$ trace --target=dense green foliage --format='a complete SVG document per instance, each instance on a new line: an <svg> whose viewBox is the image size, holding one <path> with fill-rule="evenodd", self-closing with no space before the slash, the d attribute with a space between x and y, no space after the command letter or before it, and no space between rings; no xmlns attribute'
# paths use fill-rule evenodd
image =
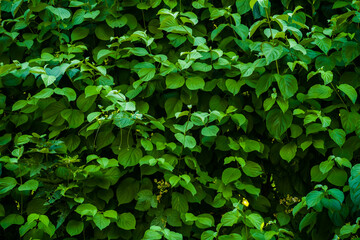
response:
<svg viewBox="0 0 360 240"><path fill-rule="evenodd" d="M358 92L360 88L359 45L360 1L310 0L216 0L124 0L1 0L0 53L0 231L1 239L200 239L204 240L345 239L356 238L360 218L360 121Z"/></svg>

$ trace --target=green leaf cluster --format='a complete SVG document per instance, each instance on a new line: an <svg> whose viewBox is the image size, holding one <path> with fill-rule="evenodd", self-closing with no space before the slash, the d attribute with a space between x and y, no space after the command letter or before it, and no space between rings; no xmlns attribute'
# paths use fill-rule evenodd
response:
<svg viewBox="0 0 360 240"><path fill-rule="evenodd" d="M250 239L260 240L289 239L354 239L358 237L360 209L360 105L359 101L360 1L238 0L180 0L70 0L1 0L0 6L0 233L1 239L166 239L170 240L193 239L207 240Z"/></svg>

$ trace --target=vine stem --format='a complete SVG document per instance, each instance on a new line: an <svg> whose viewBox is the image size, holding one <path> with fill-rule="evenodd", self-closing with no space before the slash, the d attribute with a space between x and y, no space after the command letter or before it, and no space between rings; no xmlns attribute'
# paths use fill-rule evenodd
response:
<svg viewBox="0 0 360 240"><path fill-rule="evenodd" d="M181 150L179 156L179 162L182 158L182 154L184 149L184 144L185 142L187 129L191 114L191 109L189 109L189 111L187 121L185 127L184 138L184 142L181 147ZM177 167L179 167L179 163L178 162Z"/></svg>
<svg viewBox="0 0 360 240"><path fill-rule="evenodd" d="M123 138L122 135L122 128L120 128L120 142L118 148L119 151L121 148Z"/></svg>
<svg viewBox="0 0 360 240"><path fill-rule="evenodd" d="M95 149L96 147L96 140L100 129L102 125L102 121L100 121L99 125L100 123L99 127L96 132L93 145Z"/></svg>
<svg viewBox="0 0 360 240"><path fill-rule="evenodd" d="M246 215L244 212L244 217L245 227L246 239L249 239L247 238L248 234L248 231L246 223Z"/></svg>
<svg viewBox="0 0 360 240"><path fill-rule="evenodd" d="M231 27L234 35L236 39L239 39L236 33L235 34L235 30ZM233 23L232 16L230 16L230 24L234 26L236 25Z"/></svg>
<svg viewBox="0 0 360 240"><path fill-rule="evenodd" d="M143 9L141 10L142 14L143 21L144 29L147 30L146 25L145 19L144 10Z"/></svg>
<svg viewBox="0 0 360 240"><path fill-rule="evenodd" d="M133 125L131 125L127 135L127 147L128 151L130 148L129 141L130 137L130 133Z"/></svg>
<svg viewBox="0 0 360 240"><path fill-rule="evenodd" d="M272 40L273 45L272 43L273 47L274 45L274 37L272 33L271 21L270 20L269 14L267 9L264 11L266 12L266 16L268 21L268 25L269 27ZM275 61L276 65L277 73L280 74L279 71L278 61L276 59Z"/></svg>
<svg viewBox="0 0 360 240"><path fill-rule="evenodd" d="M21 198L20 203L20 214L23 215L23 194L21 190L20 195L20 200ZM21 186L23 184L23 180L21 175L20 177L20 182ZM21 168L20 166L19 168Z"/></svg>
<svg viewBox="0 0 360 240"><path fill-rule="evenodd" d="M337 95L345 106L345 107L347 110L348 112L349 110L345 102L341 96L338 92L336 88L335 87L332 82L330 83L333 89L336 93Z"/></svg>

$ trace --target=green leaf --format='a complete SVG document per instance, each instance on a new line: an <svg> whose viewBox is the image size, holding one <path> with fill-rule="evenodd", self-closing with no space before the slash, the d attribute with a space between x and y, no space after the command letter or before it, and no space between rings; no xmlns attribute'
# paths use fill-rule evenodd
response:
<svg viewBox="0 0 360 240"><path fill-rule="evenodd" d="M317 204L321 202L321 201L324 197L324 193L320 191L311 191L311 192L307 194L306 199L306 203L309 209L310 208L316 206Z"/></svg>
<svg viewBox="0 0 360 240"><path fill-rule="evenodd" d="M251 213L250 215L246 216L246 219L248 219L256 229L261 230L264 226L264 219L261 217L262 216L256 213Z"/></svg>
<svg viewBox="0 0 360 240"><path fill-rule="evenodd" d="M241 24L234 26L235 25L231 25L231 28L239 35L242 40L246 40L249 34L249 29L246 25Z"/></svg>
<svg viewBox="0 0 360 240"><path fill-rule="evenodd" d="M18 190L21 191L26 191L31 190L29 191L34 191L38 188L39 184L39 182L37 180L31 179L27 181L23 184L19 186Z"/></svg>
<svg viewBox="0 0 360 240"><path fill-rule="evenodd" d="M116 27L120 28L126 25L128 21L128 18L124 15L119 18L116 18L110 14L106 18L106 22L111 28L115 28Z"/></svg>
<svg viewBox="0 0 360 240"><path fill-rule="evenodd" d="M257 82L255 89L255 91L258 98L260 95L268 90L272 84L272 83L275 79L274 75L269 73L261 76Z"/></svg>
<svg viewBox="0 0 360 240"><path fill-rule="evenodd" d="M318 69L323 68L324 71L330 71L334 69L336 63L335 59L332 58L324 55L321 55L317 57L315 63L315 69Z"/></svg>
<svg viewBox="0 0 360 240"><path fill-rule="evenodd" d="M338 200L334 199L323 198L321 201L321 204L326 208L333 211L340 211L341 209L341 205Z"/></svg>
<svg viewBox="0 0 360 240"><path fill-rule="evenodd" d="M344 169L334 168L328 173L327 180L332 184L340 187L344 186L348 179L348 176L345 170Z"/></svg>
<svg viewBox="0 0 360 240"><path fill-rule="evenodd" d="M185 81L184 77L177 73L172 73L166 76L166 87L169 89L176 89L182 87L184 85Z"/></svg>
<svg viewBox="0 0 360 240"><path fill-rule="evenodd" d="M114 210L107 210L103 213L106 218L117 219L118 219L118 215L116 211Z"/></svg>
<svg viewBox="0 0 360 240"><path fill-rule="evenodd" d="M194 71L206 72L210 72L212 69L212 65L211 65L204 63L200 62L196 62L191 65L191 66Z"/></svg>
<svg viewBox="0 0 360 240"><path fill-rule="evenodd" d="M324 81L325 86L326 85L332 82L333 78L333 73L330 71L321 71L321 77Z"/></svg>
<svg viewBox="0 0 360 240"><path fill-rule="evenodd" d="M217 239L222 240L243 240L243 238L240 234L234 233L232 233L228 235L223 235L219 236L219 238Z"/></svg>
<svg viewBox="0 0 360 240"><path fill-rule="evenodd" d="M245 174L250 177L256 177L262 174L263 172L261 166L259 164L252 161L247 161L246 164L242 169Z"/></svg>
<svg viewBox="0 0 360 240"><path fill-rule="evenodd" d="M317 98L321 99L325 99L330 97L333 91L330 87L318 84L316 84L311 87L308 92L307 97L311 99Z"/></svg>
<svg viewBox="0 0 360 240"><path fill-rule="evenodd" d="M326 174L327 173L332 169L335 164L333 160L329 159L328 160L321 162L319 166L319 170L320 170L322 174ZM325 177L322 179L323 180Z"/></svg>
<svg viewBox="0 0 360 240"><path fill-rule="evenodd" d="M223 171L222 176L222 180L225 185L227 185L231 182L238 180L241 176L241 171L237 168L227 168Z"/></svg>
<svg viewBox="0 0 360 240"><path fill-rule="evenodd" d="M139 182L135 179L131 177L124 179L118 186L116 190L116 196L118 201L118 205L130 203L133 199L134 200L139 190Z"/></svg>
<svg viewBox="0 0 360 240"><path fill-rule="evenodd" d="M276 102L284 114L289 108L289 102L288 100L283 98L284 97L278 97L276 100Z"/></svg>
<svg viewBox="0 0 360 240"><path fill-rule="evenodd" d="M185 135L181 133L177 133L174 135L177 140L184 145L185 148L189 148L191 149L195 147L196 145L196 139L194 137L190 136L183 136Z"/></svg>
<svg viewBox="0 0 360 240"><path fill-rule="evenodd" d="M187 39L186 37L178 34L168 34L167 37L170 41L171 45L175 46L173 47L178 47L182 45Z"/></svg>
<svg viewBox="0 0 360 240"><path fill-rule="evenodd" d="M187 199L186 198L183 194L177 192L173 192L172 195L172 199L171 201L172 207L175 211L176 210L181 213L185 213L188 212L189 208Z"/></svg>
<svg viewBox="0 0 360 240"><path fill-rule="evenodd" d="M136 56L145 56L149 54L147 50L145 48L135 47L133 49L132 47L129 51L129 53L131 53Z"/></svg>
<svg viewBox="0 0 360 240"><path fill-rule="evenodd" d="M75 212L79 213L82 216L86 215L87 216L95 216L98 210L97 210L96 206L95 206L91 204L82 204L78 206L75 210Z"/></svg>
<svg viewBox="0 0 360 240"><path fill-rule="evenodd" d="M248 139L244 141L240 141L240 145L243 149L246 152L250 152L254 151L261 152L262 150L262 146L260 142L253 140Z"/></svg>
<svg viewBox="0 0 360 240"><path fill-rule="evenodd" d="M164 2L168 7L169 5L170 9L172 9L176 7L177 5L177 1L175 0L164 0Z"/></svg>
<svg viewBox="0 0 360 240"><path fill-rule="evenodd" d="M54 90L49 88L44 88L46 89L43 89L39 92L33 96L34 98L43 99L50 97L54 92Z"/></svg>
<svg viewBox="0 0 360 240"><path fill-rule="evenodd" d="M291 138L298 138L303 132L303 130L299 125L293 124L290 126L291 134Z"/></svg>
<svg viewBox="0 0 360 240"><path fill-rule="evenodd" d="M338 147L342 147L345 142L346 138L346 134L344 130L340 129L335 129L333 130L329 130L329 134L332 140L338 145L340 146Z"/></svg>
<svg viewBox="0 0 360 240"><path fill-rule="evenodd" d="M293 117L292 112L288 111L284 113L279 109L273 109L267 114L266 119L266 126L271 135L273 135L276 139L280 139L281 135L286 132L289 127L290 127L292 123Z"/></svg>
<svg viewBox="0 0 360 240"><path fill-rule="evenodd" d="M114 118L114 123L117 127L121 128L125 128L131 126L135 123L135 120L128 114L124 112L119 112L121 113L116 114Z"/></svg>
<svg viewBox="0 0 360 240"><path fill-rule="evenodd" d="M89 110L94 103L97 97L96 95L90 96L91 97L86 97L84 93L77 98L76 103L77 107L83 112L85 112Z"/></svg>
<svg viewBox="0 0 360 240"><path fill-rule="evenodd" d="M25 220L24 219L21 215L17 214L10 214L8 215L0 221L0 223L1 227L5 230L6 229L10 226L15 224L16 225L21 225L23 224Z"/></svg>
<svg viewBox="0 0 360 240"><path fill-rule="evenodd" d="M241 15L242 15L249 11L251 8L249 4L249 1L247 0L237 0L236 3L237 12Z"/></svg>
<svg viewBox="0 0 360 240"><path fill-rule="evenodd" d="M150 209L150 207L156 208L158 203L156 199L156 197L152 192L152 190L146 189L142 190L140 190L140 191L137 195L137 203L135 207L136 210L142 211L146 211Z"/></svg>
<svg viewBox="0 0 360 240"><path fill-rule="evenodd" d="M118 227L119 227L125 230L130 230L135 229L136 225L136 220L133 214L131 213L121 213L117 222Z"/></svg>
<svg viewBox="0 0 360 240"><path fill-rule="evenodd" d="M345 66L346 66L354 61L360 54L360 48L357 42L351 41L352 42L349 41L345 42L344 42L341 53L343 61L345 62Z"/></svg>
<svg viewBox="0 0 360 240"><path fill-rule="evenodd" d="M135 165L139 164L139 161L142 156L143 156L142 151L138 148L132 148L128 149L121 149L119 153L118 154L118 160L120 164L126 168L127 167L135 166Z"/></svg>
<svg viewBox="0 0 360 240"><path fill-rule="evenodd" d="M351 85L347 84L340 84L340 85L336 87L339 89L347 95L352 102L354 105L357 99L358 95L355 89Z"/></svg>
<svg viewBox="0 0 360 240"><path fill-rule="evenodd" d="M214 226L215 221L213 216L210 214L205 213L197 216L197 218L195 222L196 226L197 227L201 229L209 228Z"/></svg>
<svg viewBox="0 0 360 240"><path fill-rule="evenodd" d="M347 224L342 226L340 230L340 236L342 237L347 235L356 234L356 233L360 227L358 224L356 224L350 225L348 222ZM337 3L339 2L335 2L334 5ZM346 2L344 2L347 4L350 4Z"/></svg>
<svg viewBox="0 0 360 240"><path fill-rule="evenodd" d="M222 31L226 26L229 26L226 24L221 24L211 32L211 37L210 37L213 42L214 40Z"/></svg>
<svg viewBox="0 0 360 240"><path fill-rule="evenodd" d="M284 226L288 224L290 222L291 218L289 215L283 212L280 212L276 214L276 217L279 222L280 226Z"/></svg>
<svg viewBox="0 0 360 240"><path fill-rule="evenodd" d="M98 86L90 85L92 86L87 86L85 89L85 97L87 98L94 95L98 95L101 92L102 86Z"/></svg>
<svg viewBox="0 0 360 240"><path fill-rule="evenodd" d="M158 240L162 239L162 234L152 229L149 229L145 231L144 236L142 239L145 240Z"/></svg>
<svg viewBox="0 0 360 240"><path fill-rule="evenodd" d="M227 212L223 215L222 215L221 219L221 223L225 226L231 227L238 222L240 215L238 211L230 211L232 212Z"/></svg>
<svg viewBox="0 0 360 240"><path fill-rule="evenodd" d="M51 75L42 74L41 77L46 87L47 87L52 84L56 81L56 77Z"/></svg>
<svg viewBox="0 0 360 240"><path fill-rule="evenodd" d="M350 111L352 112L350 112L344 109L341 109L340 112L340 118L342 125L342 126L346 133L347 134L354 132L359 124L360 124L360 114L357 112Z"/></svg>
<svg viewBox="0 0 360 240"><path fill-rule="evenodd" d="M172 118L175 117L175 113L180 112L182 111L182 107L183 105L181 100L176 98L170 98L165 101L165 110L168 118Z"/></svg>
<svg viewBox="0 0 360 240"><path fill-rule="evenodd" d="M60 19L63 20L71 17L71 13L67 9L61 8L56 8L52 6L47 6L46 8Z"/></svg>
<svg viewBox="0 0 360 240"><path fill-rule="evenodd" d="M15 102L12 107L12 111L16 111L23 108L27 105L28 101L24 100L20 100L16 102Z"/></svg>
<svg viewBox="0 0 360 240"><path fill-rule="evenodd" d="M281 58L283 51L283 47L280 45L279 45L275 47L272 44L268 43L263 43L261 49L266 59L267 64L269 64L272 62Z"/></svg>
<svg viewBox="0 0 360 240"><path fill-rule="evenodd" d="M84 121L84 115L80 110L70 109L66 109L62 111L61 110L61 115L69 124L69 128L78 128Z"/></svg>
<svg viewBox="0 0 360 240"><path fill-rule="evenodd" d="M55 102L47 106L47 107L43 112L42 118L42 122L44 122L48 124L52 124L58 117L61 119L62 119L60 116L61 111L65 109L66 107L66 105L61 101L57 101L59 102Z"/></svg>
<svg viewBox="0 0 360 240"><path fill-rule="evenodd" d="M316 223L317 213L315 212L310 212L312 213L307 213L303 219L301 221L299 225L299 230L300 232L306 227L310 225L312 226Z"/></svg>
<svg viewBox="0 0 360 240"><path fill-rule="evenodd" d="M0 146L1 146L5 145L11 141L12 137L10 133L8 133L4 134L4 135L0 137Z"/></svg>
<svg viewBox="0 0 360 240"><path fill-rule="evenodd" d="M227 90L235 96L236 95L239 93L240 89L244 84L245 86L245 81L236 81L232 79L227 79L225 83Z"/></svg>
<svg viewBox="0 0 360 240"><path fill-rule="evenodd" d="M90 30L88 28L82 27L78 27L74 29L71 34L71 40L72 42L80 40L86 38L88 35Z"/></svg>
<svg viewBox="0 0 360 240"><path fill-rule="evenodd" d="M70 220L67 225L66 228L67 233L71 236L79 235L83 231L84 227L84 223L82 221Z"/></svg>
<svg viewBox="0 0 360 240"><path fill-rule="evenodd" d="M191 77L186 80L186 85L188 89L193 90L204 89L205 85L205 80L204 82L203 78L199 77Z"/></svg>
<svg viewBox="0 0 360 240"><path fill-rule="evenodd" d="M145 81L150 81L155 75L156 74L156 70L155 66L151 63L147 62L143 62L135 65L134 68L138 75L140 79L141 80L147 82Z"/></svg>
<svg viewBox="0 0 360 240"><path fill-rule="evenodd" d="M327 54L331 47L332 43L331 39L325 37L325 38L320 39L320 38L315 39L315 41L313 43L319 47L325 54Z"/></svg>
<svg viewBox="0 0 360 240"><path fill-rule="evenodd" d="M93 218L93 221L97 227L101 230L105 229L106 227L110 225L111 222L110 219L105 218L104 215L98 212Z"/></svg>
<svg viewBox="0 0 360 240"><path fill-rule="evenodd" d="M219 133L219 128L217 126L213 125L210 126L202 128L201 133L203 135L208 137L217 136L218 131Z"/></svg>
<svg viewBox="0 0 360 240"><path fill-rule="evenodd" d="M114 36L114 30L112 28L105 24L97 24L95 30L95 34L97 38L101 40L106 41L110 40L110 38Z"/></svg>
<svg viewBox="0 0 360 240"><path fill-rule="evenodd" d="M115 136L113 133L111 128L107 129L104 129L99 131L97 135L94 147L98 150L107 146L111 144L115 140Z"/></svg>
<svg viewBox="0 0 360 240"><path fill-rule="evenodd" d="M211 230L206 230L208 231L203 231L201 235L201 240L213 240L217 235L217 233Z"/></svg>
<svg viewBox="0 0 360 240"><path fill-rule="evenodd" d="M0 178L0 194L4 194L8 192L14 188L17 184L17 182L15 178L9 177L3 177L5 178Z"/></svg>
<svg viewBox="0 0 360 240"><path fill-rule="evenodd" d="M235 114L231 115L231 118L236 125L237 123L237 126L243 126L247 121L246 117L242 114Z"/></svg>
<svg viewBox="0 0 360 240"><path fill-rule="evenodd" d="M266 19L262 19L264 20L260 20L252 24L249 31L249 38L251 38L251 37L255 32L262 24L266 23Z"/></svg>
<svg viewBox="0 0 360 240"><path fill-rule="evenodd" d="M59 95L66 96L69 102L71 101L75 101L76 100L76 96L77 96L75 91L72 88L66 87L61 89L60 88L56 88L54 91L55 93Z"/></svg>
<svg viewBox="0 0 360 240"><path fill-rule="evenodd" d="M310 176L311 174L311 181L314 182L322 182L327 176L327 174L323 174L320 170L319 165L316 165L311 168Z"/></svg>
<svg viewBox="0 0 360 240"><path fill-rule="evenodd" d="M297 146L295 142L291 142L283 146L280 150L280 154L281 158L287 161L288 162L290 162L296 155L297 150Z"/></svg>
<svg viewBox="0 0 360 240"><path fill-rule="evenodd" d="M297 92L298 88L297 80L296 79L293 75L287 74L277 77L276 77L280 91L282 95L285 99L291 98Z"/></svg>
<svg viewBox="0 0 360 240"><path fill-rule="evenodd" d="M64 140L66 146L68 151L71 152L72 152L80 145L81 141L80 137L76 135L72 134L70 135L68 135Z"/></svg>

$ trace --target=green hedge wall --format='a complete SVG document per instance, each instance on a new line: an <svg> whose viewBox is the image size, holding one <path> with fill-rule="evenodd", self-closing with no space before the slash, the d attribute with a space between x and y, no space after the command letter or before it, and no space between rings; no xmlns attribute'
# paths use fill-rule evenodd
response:
<svg viewBox="0 0 360 240"><path fill-rule="evenodd" d="M166 239L170 240L193 239L209 240L342 239L356 239L360 216L360 103L358 99L360 72L359 64L360 46L360 1L310 0L199 0L195 1L183 0L0 0L0 115L0 239Z"/></svg>

